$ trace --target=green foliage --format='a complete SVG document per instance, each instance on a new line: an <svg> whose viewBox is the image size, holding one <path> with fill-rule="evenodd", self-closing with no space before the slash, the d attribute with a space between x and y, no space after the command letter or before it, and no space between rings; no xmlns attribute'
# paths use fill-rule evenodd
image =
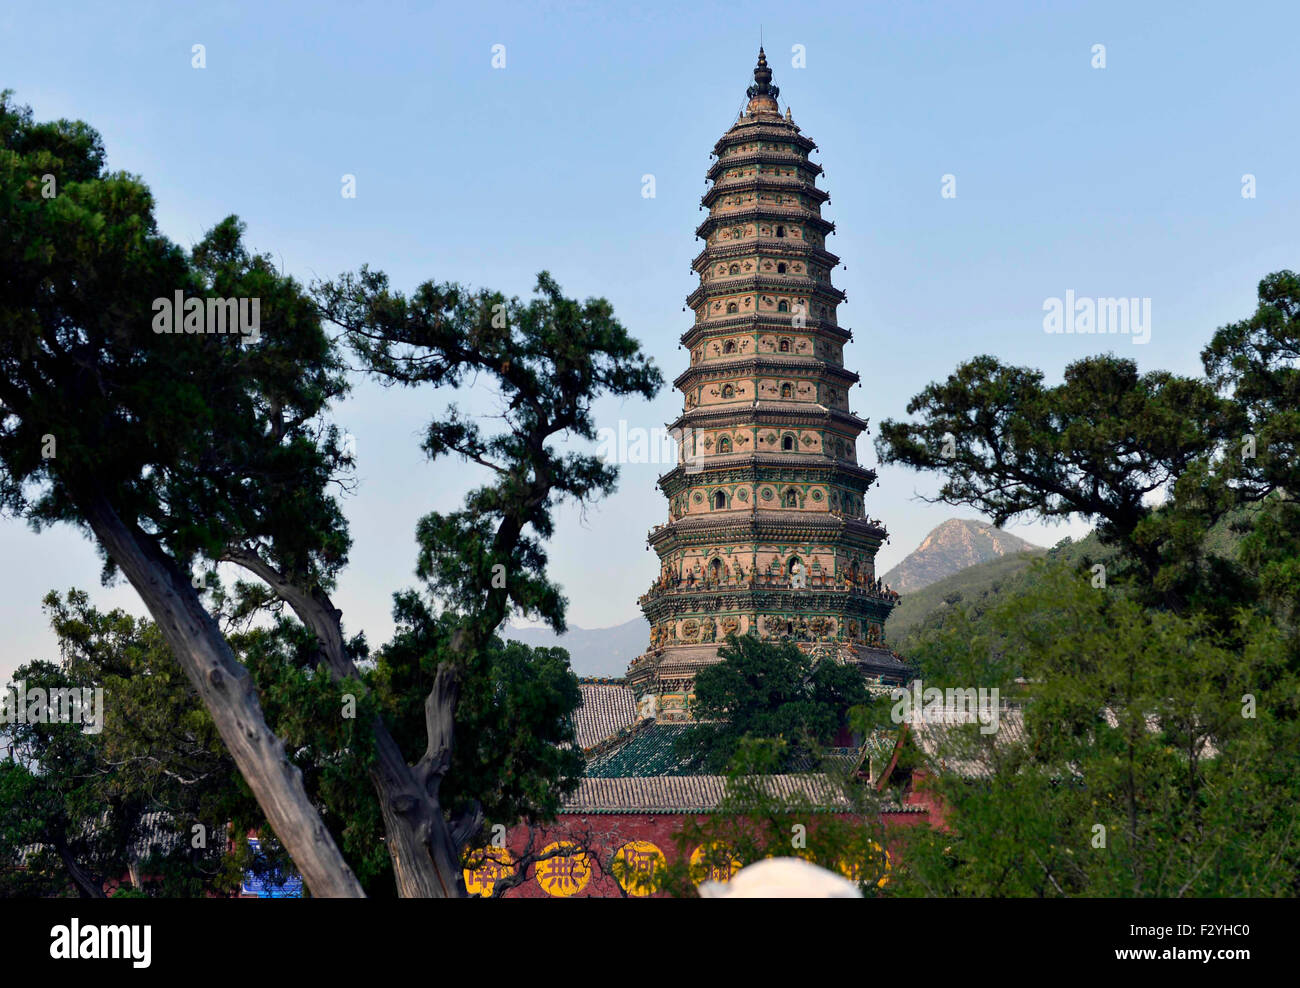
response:
<svg viewBox="0 0 1300 988"><path fill-rule="evenodd" d="M582 503L614 492L618 470L591 454L557 451L552 441L563 436L595 440L591 403L600 395L653 397L662 383L661 375L616 318L606 299L569 300L546 271L538 275L535 298L527 302L485 290L473 293L457 285L424 283L409 298L391 289L385 274L364 270L316 287L315 293L327 317L347 329L351 343L365 366L385 384L455 386L480 373L494 381L504 406L502 430L489 435L455 406L428 426L423 448L432 460L452 454L490 470L494 482L469 492L462 511L429 514L418 523L418 574L441 603L463 615L462 627L480 644L489 638L510 608L545 619L556 631L564 631L564 597L546 578L544 541L554 533L553 508L566 497Z"/></svg>
<svg viewBox="0 0 1300 988"><path fill-rule="evenodd" d="M1044 563L1035 583L1003 597L974 621L954 612L917 651L927 686L998 686L1006 697L1018 693L1015 676L1030 680L1023 734L980 735L974 726L948 731L938 754L949 764L982 764L986 774L940 772L930 781L948 808L948 830L915 831L904 850L900 889L924 895L1091 895L1096 896L1295 895L1298 857L1293 841L1300 761L1296 719L1300 684L1287 666L1287 642L1274 624L1244 615L1239 635L1225 643L1204 620L1146 608L1129 594L1096 588L1070 567ZM1098 825L1105 828L1106 847L1093 846ZM1256 702L1255 716L1245 716L1247 694Z"/></svg>
<svg viewBox="0 0 1300 988"><path fill-rule="evenodd" d="M580 751L568 746L573 740L571 714L581 703L577 679L569 667L567 652L557 648L531 648L520 643L492 638L487 648L475 654L467 671L456 714L459 743L453 750L451 768L441 790L445 803L453 812L477 801L486 819L511 824L521 819L533 822L553 818L563 795L576 788L584 764ZM396 595L394 615L399 627L392 641L377 653L374 679L379 696L395 727L399 744L414 756L426 742L423 705L457 622L450 613L435 617L424 600L412 590Z"/></svg>
<svg viewBox="0 0 1300 988"><path fill-rule="evenodd" d="M984 611L1006 596L1026 590L1039 580L1044 570L1034 565L1037 556L1022 552L977 564L904 596L891 613L886 625L886 635L900 655L916 655L919 643L940 624L950 609L961 609L968 619L978 618ZM1246 506L1227 513L1206 532L1201 544L1202 557L1228 563L1242 561L1243 532L1253 531L1262 520L1258 507ZM1103 546L1095 532L1076 542L1066 537L1048 552L1046 558L1079 572L1087 571L1095 564L1104 564L1109 574L1123 573L1125 562L1118 550Z"/></svg>
<svg viewBox="0 0 1300 988"><path fill-rule="evenodd" d="M1199 499L1185 498L1178 512L1156 513L1149 499L1187 476L1206 476L1209 454L1221 443L1242 433L1241 412L1207 383L1157 370L1140 375L1134 361L1103 354L1070 363L1059 386L1046 386L1039 370L1003 366L994 356L980 356L961 365L944 383L930 385L910 401L907 412L923 416L919 424L885 420L876 444L882 462L903 464L945 475L937 500L980 508L998 525L1027 514L1044 519L1078 517L1094 521L1102 545L1119 551L1134 565L1137 583L1166 606L1179 606L1205 586L1194 555L1202 532L1233 505L1222 489L1202 483Z"/></svg>
<svg viewBox="0 0 1300 988"><path fill-rule="evenodd" d="M577 781L578 755L552 747L571 738L567 721L580 698L563 653L501 644L494 635L511 612L541 619L563 632L565 599L546 574L545 540L554 534L553 510L565 499L584 504L614 491L618 470L593 455L556 449L558 439L595 439L592 402L601 395L653 397L663 380L603 299L569 300L546 271L538 275L535 299L525 302L488 291L471 292L456 285L423 283L409 297L390 289L386 275L364 269L313 290L327 318L343 327L363 366L386 385L456 387L481 374L495 385L503 407L498 431L489 433L453 405L429 426L422 446L432 461L451 454L488 470L490 482L467 493L462 510L427 514L417 525L417 572L425 591L397 594L395 610L402 630L380 659L386 697L414 715L410 697L424 694L422 755L417 768L438 780L432 791L449 815L457 853L478 838L483 815L501 821L546 818ZM420 751L420 734L398 723L399 744L408 752Z"/></svg>
<svg viewBox="0 0 1300 988"><path fill-rule="evenodd" d="M393 897L391 863L383 842L383 823L366 770L374 762L369 723L380 707L360 680L336 680L317 664L316 638L296 621L280 615L271 624L228 631L227 638L256 683L268 723L282 740L326 824L369 897ZM286 875L292 868L262 823L261 854L246 853L240 863L258 874ZM241 778L239 788L246 791Z"/></svg>
<svg viewBox="0 0 1300 988"><path fill-rule="evenodd" d="M1131 362L1096 356L1070 365L1061 386L1045 388L1038 373L979 358L913 400L908 411L923 413L921 424L885 423L880 443L883 457L946 473L940 499L982 506L1001 521L1018 513L1096 518L1106 580L1093 583L1086 543L1067 545L991 592L958 598L912 631L909 654L929 686L998 686L1006 697L1023 693L1023 734L980 735L973 727L938 732L940 758L927 764L947 811L947 829L915 830L905 849L900 891L932 895L1296 895L1300 862L1294 842L1300 758L1300 642L1295 621L1300 514L1295 503L1300 290L1295 274L1282 271L1261 281L1256 315L1219 330L1203 354L1205 381L1137 373ZM951 432L958 455L946 462L936 441Z"/></svg>
<svg viewBox="0 0 1300 988"><path fill-rule="evenodd" d="M989 560L966 568L926 586L903 595L890 613L885 626L886 639L894 650L903 655L910 655L912 637L946 609L960 605L976 608L1011 584L1029 568L1035 556L1029 553L1016 553Z"/></svg>
<svg viewBox="0 0 1300 988"><path fill-rule="evenodd" d="M725 770L739 752L743 738L783 739L784 766L806 765L823 747L834 743L836 733L847 725L849 710L868 701L864 681L856 669L833 662L816 663L792 642L765 642L752 635L737 637L733 633L719 649L720 662L700 670L695 679L693 713L697 720L721 722L700 727L676 739L676 753L692 764L715 772Z"/></svg>
<svg viewBox="0 0 1300 988"><path fill-rule="evenodd" d="M101 612L92 607L85 592L70 591L63 597L47 594L45 605L60 644L62 663L34 662L19 668L13 678L32 687L101 688L104 692L103 730L87 734L79 724L24 724L11 726L11 759L0 764L0 857L11 858L30 844L45 844L51 851L31 859L26 875L31 893L60 895L72 882L59 850L93 877L95 884L124 877L133 866L146 880L149 894L184 895L231 891L239 877L226 860L227 822L248 828L262 824L257 804L237 785L238 775L201 703L177 667L154 624L117 611ZM192 847L192 826L203 826L206 847Z"/></svg>
<svg viewBox="0 0 1300 988"><path fill-rule="evenodd" d="M5 506L40 524L56 521L82 522L87 504L105 497L119 516L153 534L183 564L197 554L216 559L227 545L242 539L266 539L286 564L320 565L327 573L342 563L348 546L338 507L325 491L330 477L347 465L337 433L318 422L325 404L346 391L342 365L306 293L267 256L250 254L241 242L243 225L232 216L218 224L188 254L158 233L150 191L134 176L106 172L100 137L84 124L32 124L30 112L0 100L0 223L8 234L0 248L0 266L7 272L0 305L0 487ZM260 298L260 338L255 343L238 333L161 334L154 331L154 299L171 300L179 290L186 298ZM42 174L56 175L58 195L42 198ZM57 440L56 456L42 457L46 434Z"/></svg>
<svg viewBox="0 0 1300 988"><path fill-rule="evenodd" d="M570 300L544 272L530 302L446 285L423 284L408 300L368 270L310 294L242 243L243 224L227 217L187 253L158 231L151 194L137 177L107 171L100 137L83 123L38 124L5 93L0 107L0 270L0 506L37 524L116 519L177 595L189 594L189 571L197 561L233 560L268 582L205 602L227 625L226 641L253 674L268 725L283 739L326 823L370 892L392 887L377 804L366 775L375 756L369 730L391 718L410 755L427 713L392 684L427 686L429 670L447 662L456 672L450 712L461 717L461 741L441 790L456 805L527 817L551 813L576 773L574 753L557 750L578 693L562 652L500 645L493 636L510 607L563 627L564 597L546 578L544 540L553 534L552 509L566 497L584 503L614 490L616 470L593 456L558 452L554 439L594 439L591 404L600 394L652 396L662 379L603 299ZM332 680L321 658L339 659L337 640L323 640L340 616L327 597L351 544L334 485L346 490L351 460L325 412L348 389L340 350L322 328L322 316L341 321L364 366L386 382L455 387L482 373L496 379L506 405L504 432L490 437L456 411L430 425L424 447L432 459L451 452L490 467L497 481L471 492L462 511L425 517L418 526L418 572L430 593L398 599L406 626L375 669ZM179 291L186 298L258 298L259 335L155 332L154 299L172 300ZM175 671L132 670L141 705L195 732L205 723ZM316 607L310 633L281 613L291 592ZM354 664L367 650L358 639L343 644ZM356 717L339 716L347 695L354 694ZM248 800L242 780L221 798ZM56 177L57 196L42 196L46 174ZM253 863L245 847L231 874Z"/></svg>
<svg viewBox="0 0 1300 988"><path fill-rule="evenodd" d="M17 672L30 686L93 685L105 689L107 716L103 734L84 734L78 725L16 725L11 731L14 757L0 763L0 855L9 858L37 843L49 849L28 856L25 870L7 875L1 894L65 894L70 887L68 871L53 848L58 841L98 882L123 877L134 864L146 880L144 895L191 895L233 892L247 871L281 877L293 869L224 748L207 712L176 665L153 622L93 608L84 592L71 590L63 600L52 594L45 599L60 643L64 664L32 663ZM450 618L434 619L414 595L402 595L399 633L365 673L365 681L335 681L316 666L315 637L288 617L241 630L232 600L214 583L214 608L230 618L229 640L257 683L269 724L283 740L329 827L371 897L395 894L381 816L366 773L374 758L367 725L376 713L389 718L410 753L423 745L423 701L436 659L449 634ZM550 819L582 773L582 755L563 744L572 740L571 714L581 699L562 649L537 649L496 639L467 675L458 715L465 743L457 747L444 789L450 808L477 800L491 820ZM190 847L195 823L206 828L207 850ZM241 838L251 830L263 836L258 855ZM227 823L239 840L227 852Z"/></svg>
<svg viewBox="0 0 1300 988"><path fill-rule="evenodd" d="M1241 554L1258 578L1258 590L1279 619L1294 627L1300 595L1300 460L1300 311L1300 276L1290 270L1267 275L1259 284L1257 310L1250 318L1221 328L1201 355L1209 380L1230 395L1245 421L1241 432L1225 450L1218 469L1233 484L1243 499L1260 505L1260 516L1246 529Z"/></svg>

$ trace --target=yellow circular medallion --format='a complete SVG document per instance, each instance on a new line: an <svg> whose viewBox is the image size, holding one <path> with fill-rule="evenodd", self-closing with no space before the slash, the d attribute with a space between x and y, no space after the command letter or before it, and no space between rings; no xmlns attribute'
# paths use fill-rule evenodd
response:
<svg viewBox="0 0 1300 988"><path fill-rule="evenodd" d="M586 854L575 845L565 842L553 842L542 850L543 859L535 867L535 878L542 889L552 896L567 897L575 895L586 887L591 877L591 868ZM545 857L557 851L567 852Z"/></svg>
<svg viewBox="0 0 1300 988"><path fill-rule="evenodd" d="M661 888L659 875L666 864L666 858L654 843L647 841L632 841L620 848L613 860L612 871L620 886L631 895L641 897L652 895Z"/></svg>
<svg viewBox="0 0 1300 988"><path fill-rule="evenodd" d="M742 863L723 846L717 843L701 844L692 853L690 859L690 872L692 880L698 885L705 881L726 882L742 867Z"/></svg>
<svg viewBox="0 0 1300 988"><path fill-rule="evenodd" d="M467 891L472 895L490 897L498 881L513 874L515 870L512 855L508 849L491 846L470 851L465 859L464 878Z"/></svg>
<svg viewBox="0 0 1300 988"><path fill-rule="evenodd" d="M873 840L870 845L871 849L879 855L883 855L883 871L879 860L872 862L872 871L879 871L880 876L875 883L877 887L883 887L890 881L889 873L892 867L891 855ZM854 882L860 882L862 878L862 863L842 860L839 866L840 873Z"/></svg>

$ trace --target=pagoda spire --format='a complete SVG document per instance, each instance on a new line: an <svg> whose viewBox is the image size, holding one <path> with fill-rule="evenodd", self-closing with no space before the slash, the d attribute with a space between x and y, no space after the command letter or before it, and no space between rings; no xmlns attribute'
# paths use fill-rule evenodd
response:
<svg viewBox="0 0 1300 988"><path fill-rule="evenodd" d="M753 71L754 84L747 89L747 95L751 101L761 97L769 97L774 103L779 95L779 88L771 84L772 72L768 65L763 47L760 45L756 67Z"/></svg>

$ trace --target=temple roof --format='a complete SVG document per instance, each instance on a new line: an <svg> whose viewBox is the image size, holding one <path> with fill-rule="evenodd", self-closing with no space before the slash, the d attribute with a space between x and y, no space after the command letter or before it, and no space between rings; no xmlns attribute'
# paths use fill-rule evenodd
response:
<svg viewBox="0 0 1300 988"><path fill-rule="evenodd" d="M697 723L670 723L648 722L645 727L633 733L622 743L592 759L587 765L586 776L590 778L645 777L703 774L699 771L690 769L675 751L676 740L701 725Z"/></svg>
<svg viewBox="0 0 1300 988"><path fill-rule="evenodd" d="M635 724L638 718L636 698L632 689L621 683L580 683L579 688L583 703L573 714L575 742L580 749L587 751Z"/></svg>
<svg viewBox="0 0 1300 988"><path fill-rule="evenodd" d="M910 736L930 767L937 771L945 771L967 778L987 777L993 774L997 750L1022 744L1025 739L1023 709L1017 706L1000 706L996 733L988 734L979 733L977 714L969 709L946 706L940 711L925 711L923 717L909 725Z"/></svg>
<svg viewBox="0 0 1300 988"><path fill-rule="evenodd" d="M887 648L858 644L854 644L847 647L846 657L859 667L862 671L891 678L903 677L911 674L911 668L898 654Z"/></svg>
<svg viewBox="0 0 1300 988"><path fill-rule="evenodd" d="M676 752L676 740L699 728L711 729L717 726L714 722L666 722L648 721L624 740L590 760L586 769L586 778L639 778L705 775L704 770L690 767ZM856 770L865 758L865 750L855 747L836 747L826 750L826 758L847 773ZM810 771L819 766L807 763L795 767Z"/></svg>
<svg viewBox="0 0 1300 988"><path fill-rule="evenodd" d="M724 800L728 779L718 775L600 778L583 778L575 792L566 797L561 809L564 814L603 814L626 813L665 814L715 811ZM800 775L786 774L765 777L772 795L785 799L801 797L809 801L814 809L833 811L853 808L833 779L821 774ZM919 808L892 806L886 810L891 813L925 812Z"/></svg>
<svg viewBox="0 0 1300 988"><path fill-rule="evenodd" d="M188 846L191 833L191 823L178 823L173 815L165 811L150 811L142 814L136 821L126 846L127 857L146 862L154 855L167 856L183 844ZM96 820L83 823L74 836L80 840L92 840L110 824L108 812L104 811ZM54 852L55 848L49 844L35 843L19 848L16 862L20 867L26 865L32 857L44 852ZM212 841L212 849L203 853L219 857L224 852L226 828L224 824L210 825L207 833L220 836Z"/></svg>

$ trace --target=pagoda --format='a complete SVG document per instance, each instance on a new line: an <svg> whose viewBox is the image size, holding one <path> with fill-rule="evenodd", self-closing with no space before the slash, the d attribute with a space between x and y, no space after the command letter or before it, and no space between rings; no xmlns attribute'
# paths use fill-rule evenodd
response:
<svg viewBox="0 0 1300 988"><path fill-rule="evenodd" d="M660 576L639 602L651 626L651 647L628 668L628 684L661 721L687 720L695 672L718 659L717 647L731 632L794 642L817 659L854 664L873 685L903 683L907 667L884 644L883 625L898 596L876 579L874 558L888 532L865 514L866 496L877 474L858 462L856 442L868 424L849 409L849 390L860 378L843 366L843 349L853 334L838 324L837 307L846 298L830 279L839 258L825 248L834 225L820 214L830 196L815 185L822 168L808 158L816 146L778 105L778 91L761 47L745 109L715 146L702 206L710 213L695 233L706 244L691 265L701 280L686 302L695 319L680 341L690 352L690 365L674 382L684 396L684 411L669 428L678 441L678 465L658 480L670 506L668 523L655 526L647 540L660 559Z"/></svg>

